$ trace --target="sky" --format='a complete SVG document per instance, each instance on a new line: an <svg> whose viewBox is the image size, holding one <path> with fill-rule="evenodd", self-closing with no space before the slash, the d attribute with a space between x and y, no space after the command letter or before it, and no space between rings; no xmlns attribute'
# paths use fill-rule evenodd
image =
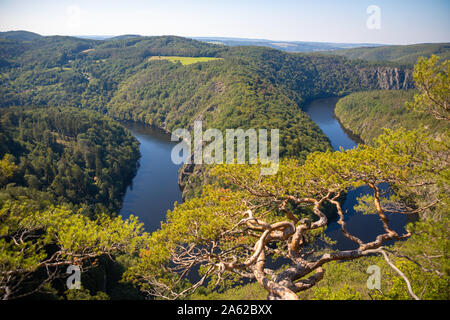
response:
<svg viewBox="0 0 450 320"><path fill-rule="evenodd" d="M232 37L266 39L284 41L305 41L359 43L405 44L432 42L450 42L450 0L428 0L424 1L410 0L369 0L311 0L307 1L297 0L207 0L129 0L123 1L109 0L0 0L0 31L25 30L45 35L119 35L124 34L157 35L174 35L190 37Z"/></svg>

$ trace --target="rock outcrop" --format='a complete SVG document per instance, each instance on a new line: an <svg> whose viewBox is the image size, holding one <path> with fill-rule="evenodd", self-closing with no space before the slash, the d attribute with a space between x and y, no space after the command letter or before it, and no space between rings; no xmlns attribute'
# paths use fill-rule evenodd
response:
<svg viewBox="0 0 450 320"><path fill-rule="evenodd" d="M414 88L412 73L411 69L406 69L395 67L372 67L368 68L364 68L360 69L360 75L361 81L362 86L372 89L393 90L405 90Z"/></svg>

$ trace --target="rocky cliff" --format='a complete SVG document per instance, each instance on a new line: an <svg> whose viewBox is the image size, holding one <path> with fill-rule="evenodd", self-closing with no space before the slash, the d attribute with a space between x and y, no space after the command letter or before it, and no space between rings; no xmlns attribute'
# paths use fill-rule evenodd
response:
<svg viewBox="0 0 450 320"><path fill-rule="evenodd" d="M393 90L405 90L410 89L414 87L413 83L412 70L408 69L401 68L395 67L371 67L369 68L364 68L360 69L360 77L362 86L372 89Z"/></svg>

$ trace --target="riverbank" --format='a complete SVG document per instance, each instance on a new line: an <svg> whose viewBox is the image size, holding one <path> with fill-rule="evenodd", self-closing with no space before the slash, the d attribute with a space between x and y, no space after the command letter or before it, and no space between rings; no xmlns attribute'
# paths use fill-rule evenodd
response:
<svg viewBox="0 0 450 320"><path fill-rule="evenodd" d="M375 90L377 91L356 92L346 96L339 100L335 109L335 115L345 129L351 131L356 135L360 136L362 140L369 144L377 137L383 133L385 128L394 130L404 128L407 130L414 130L418 128L422 125L425 128L432 128L436 132L442 132L448 129L448 124L438 120L431 116L424 113L418 113L406 107L406 102L413 101L416 90L402 91Z"/></svg>
<svg viewBox="0 0 450 320"><path fill-rule="evenodd" d="M341 149L348 150L356 147L363 142L359 137L353 134L340 123L335 113L336 105L340 99L339 97L315 99L305 107L305 111L310 117L321 129L329 139L333 149L337 151ZM366 242L375 240L376 236L384 231L378 215L364 215L353 209L358 202L358 198L373 191L367 187L360 187L347 193L342 207L345 213L345 220L348 231ZM357 245L342 234L341 227L337 222L337 215L331 215L327 227L325 234L334 241L336 241L335 249L344 250L354 249ZM396 232L403 232L407 221L405 216L389 214L390 225Z"/></svg>

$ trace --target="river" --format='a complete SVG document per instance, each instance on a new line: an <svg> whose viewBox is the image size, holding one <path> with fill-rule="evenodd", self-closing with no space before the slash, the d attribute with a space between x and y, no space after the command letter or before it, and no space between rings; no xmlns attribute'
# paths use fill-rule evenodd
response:
<svg viewBox="0 0 450 320"><path fill-rule="evenodd" d="M338 150L342 147L345 150L355 148L361 141L343 128L334 113L335 106L339 98L334 97L314 100L303 109L310 117L321 129L329 139L334 150ZM344 218L348 232L358 237L364 242L373 241L377 235L384 232L381 221L376 214L364 215L360 212L356 212L353 208L357 202L357 198L364 194L371 193L371 189L367 187L361 187L354 190L349 191L342 207L344 211ZM342 233L336 217L330 221L327 227L326 235L337 242L334 246L336 249L345 250L357 248L357 244L345 237ZM404 233L407 220L405 215L395 214L387 214L391 228L400 234Z"/></svg>
<svg viewBox="0 0 450 320"><path fill-rule="evenodd" d="M128 128L140 143L140 149L141 157L139 161L139 168L135 177L132 183L128 188L124 197L122 208L120 213L123 217L127 217L131 214L138 216L140 221L144 223L145 231L152 232L156 230L160 227L161 221L165 220L167 210L171 210L175 201L179 203L182 201L182 195L178 185L178 172L181 166L173 164L171 160L171 151L175 143L170 141L170 135L159 129L137 123L125 123L124 125Z"/></svg>
<svg viewBox="0 0 450 320"><path fill-rule="evenodd" d="M131 213L137 216L144 224L146 231L152 232L159 228L161 221L165 220L167 210L173 209L173 203L183 201L177 181L180 165L175 165L171 160L171 150L175 143L170 141L170 135L160 130L137 123L126 123L125 125L140 142L140 166L131 186L127 189L123 202L123 206L121 210L121 216L128 217ZM325 98L315 100L305 107L305 111L328 137L334 150L355 148L360 141L344 129L334 115L334 109L338 98ZM350 191L347 195L343 208L346 212L345 217L348 231L366 242L374 240L377 235L384 232L382 225L377 215L366 215L356 212L353 208L356 203L356 198L365 193L370 192L369 188L364 187ZM326 235L337 242L334 248L342 250L346 250L356 248L356 244L343 236L336 218L330 221L326 231ZM388 215L391 227L398 232L403 233L407 218L403 215Z"/></svg>

